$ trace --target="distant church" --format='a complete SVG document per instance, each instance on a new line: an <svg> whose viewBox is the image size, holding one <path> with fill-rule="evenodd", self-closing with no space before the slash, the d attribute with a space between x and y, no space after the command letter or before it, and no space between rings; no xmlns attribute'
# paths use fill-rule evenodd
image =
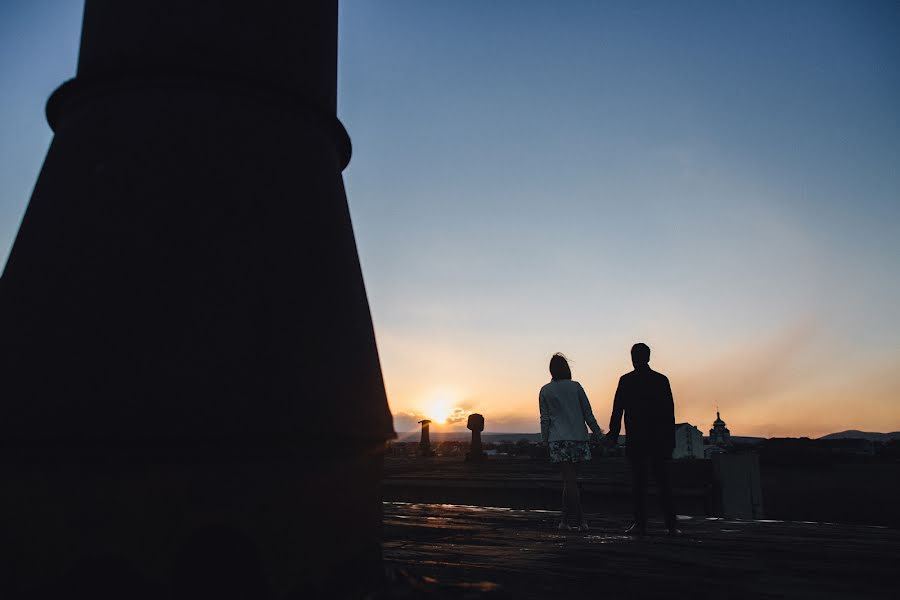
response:
<svg viewBox="0 0 900 600"><path fill-rule="evenodd" d="M729 429L726 427L726 423L721 419L719 411L717 411L717 417L713 424L712 430L710 428L709 443L711 446L724 447L731 446L732 442Z"/></svg>
<svg viewBox="0 0 900 600"><path fill-rule="evenodd" d="M675 446L672 457L676 459L691 458L709 458L714 454L726 452L732 447L733 443L730 432L717 410L717 416L710 431L709 439L705 440L699 428L689 423L678 423L675 427Z"/></svg>

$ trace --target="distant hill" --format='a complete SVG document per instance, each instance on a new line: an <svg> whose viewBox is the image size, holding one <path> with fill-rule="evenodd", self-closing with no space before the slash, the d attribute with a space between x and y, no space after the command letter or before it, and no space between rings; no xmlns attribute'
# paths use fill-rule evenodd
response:
<svg viewBox="0 0 900 600"><path fill-rule="evenodd" d="M879 432L865 432L857 430L848 430L840 432L832 433L821 437L818 439L864 439L872 441L885 442L896 439L900 439L900 432L881 433Z"/></svg>

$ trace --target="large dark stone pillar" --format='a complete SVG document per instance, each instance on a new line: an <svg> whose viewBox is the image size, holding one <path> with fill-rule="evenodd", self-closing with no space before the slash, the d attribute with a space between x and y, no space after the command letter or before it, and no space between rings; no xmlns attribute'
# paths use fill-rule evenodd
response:
<svg viewBox="0 0 900 600"><path fill-rule="evenodd" d="M231 558L189 549L209 547L227 555L229 543L259 557L262 578L279 593L321 585L369 588L380 573L380 451L393 433L341 175L350 155L349 139L335 116L337 7L335 0L236 2L173 0L87 0L77 77L56 91L46 109L55 135L0 284L0 547L0 594L74 580L91 583L94 572L118 572L163 587L201 585L186 579L209 571L226 580L236 571L191 562Z"/></svg>

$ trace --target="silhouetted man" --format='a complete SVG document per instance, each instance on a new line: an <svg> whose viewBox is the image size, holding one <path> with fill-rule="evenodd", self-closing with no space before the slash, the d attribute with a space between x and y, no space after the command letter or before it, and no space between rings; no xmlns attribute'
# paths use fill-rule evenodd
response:
<svg viewBox="0 0 900 600"><path fill-rule="evenodd" d="M669 382L666 376L649 368L650 349L646 344L638 343L631 348L631 353L634 370L620 377L607 436L608 444L615 444L618 439L623 412L626 431L626 454L631 464L633 480L633 508L635 521L628 532L643 535L646 531L647 515L646 504L646 491L648 479L648 468L652 471L659 490L662 512L670 534L678 534L665 461L671 458L675 442L674 402Z"/></svg>

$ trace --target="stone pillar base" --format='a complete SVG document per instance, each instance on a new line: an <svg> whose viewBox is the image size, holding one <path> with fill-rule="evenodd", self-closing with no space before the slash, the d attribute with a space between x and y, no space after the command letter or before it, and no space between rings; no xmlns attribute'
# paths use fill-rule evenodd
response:
<svg viewBox="0 0 900 600"><path fill-rule="evenodd" d="M162 462L113 458L94 462L41 462L5 466L0 503L3 518L4 563L0 571L6 578L2 596L15 598L17 593L51 594L59 587L68 595L76 588L92 597L104 597L104 586L119 581L130 589L120 591L120 597L134 597L134 589L168 591L176 597L209 597L209 590L244 590L254 598L265 598L265 591L280 597L291 592L305 595L320 589L360 596L380 586L380 531L371 525L381 520L381 455L373 453L360 457L313 461L287 457Z"/></svg>

